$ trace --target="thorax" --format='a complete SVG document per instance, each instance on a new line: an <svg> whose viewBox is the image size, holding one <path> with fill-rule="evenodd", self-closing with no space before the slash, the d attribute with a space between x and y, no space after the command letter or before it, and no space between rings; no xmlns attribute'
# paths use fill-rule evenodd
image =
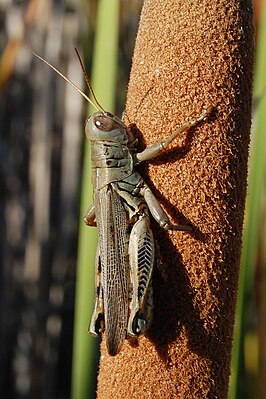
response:
<svg viewBox="0 0 266 399"><path fill-rule="evenodd" d="M106 185L110 183L120 181L131 175L133 171L133 159L131 153L129 149L126 145L117 145L113 143L96 141L91 143L91 154L92 176L92 183L95 190L100 189Z"/></svg>

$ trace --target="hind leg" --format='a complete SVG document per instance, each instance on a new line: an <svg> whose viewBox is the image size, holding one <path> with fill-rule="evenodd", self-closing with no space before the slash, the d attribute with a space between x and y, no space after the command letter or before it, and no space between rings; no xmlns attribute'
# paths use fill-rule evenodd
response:
<svg viewBox="0 0 266 399"><path fill-rule="evenodd" d="M104 328L104 305L103 290L101 282L101 263L99 253L99 245L97 248L95 263L95 304L94 311L92 315L90 324L89 329L89 333L95 336L100 334L103 332Z"/></svg>
<svg viewBox="0 0 266 399"><path fill-rule="evenodd" d="M152 311L152 291L151 280L153 268L155 261L155 247L153 235L150 225L149 216L144 211L143 213L135 224L134 224L130 235L129 246L130 275L132 290L131 298L129 307L128 336L133 337L137 336L145 331L150 323Z"/></svg>

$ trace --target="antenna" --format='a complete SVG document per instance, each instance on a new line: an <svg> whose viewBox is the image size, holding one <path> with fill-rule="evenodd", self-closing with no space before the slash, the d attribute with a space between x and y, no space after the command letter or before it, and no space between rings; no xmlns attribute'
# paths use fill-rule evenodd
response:
<svg viewBox="0 0 266 399"><path fill-rule="evenodd" d="M66 77L57 69L47 61L40 56L34 52L33 53L34 55L46 64L58 74L74 88L97 110L98 111L102 110L105 114L105 112L101 106L99 106L99 104L95 97L93 92L90 86L89 87L93 95L93 97L96 101L96 103L98 106L98 107L92 102L88 96L84 93L70 80ZM87 83L87 78L86 81Z"/></svg>
<svg viewBox="0 0 266 399"><path fill-rule="evenodd" d="M84 76L85 80L93 98L96 104L99 108L101 110L106 114L106 112L100 104L97 99L92 88L90 81L88 76L84 65L80 55L79 52L75 46L75 51L79 60Z"/></svg>

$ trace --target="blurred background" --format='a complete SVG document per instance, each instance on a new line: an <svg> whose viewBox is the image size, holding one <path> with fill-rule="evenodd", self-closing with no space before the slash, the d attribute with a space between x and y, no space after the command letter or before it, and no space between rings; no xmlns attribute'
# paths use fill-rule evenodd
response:
<svg viewBox="0 0 266 399"><path fill-rule="evenodd" d="M98 357L98 340L87 336L87 328L93 303L95 232L89 232L82 224L82 216L92 201L89 170L89 150L84 139L84 123L89 110L86 101L49 68L33 55L33 50L47 60L85 91L83 75L73 48L79 49L98 99L104 108L121 116L123 110L135 38L142 4L142 0L0 0L0 281L0 397L10 399L61 398L86 399L94 398ZM257 51L254 90L254 111L246 217L243 238L243 252L229 397L233 399L266 399L265 383L266 379L266 252L265 248L266 222L265 182L266 128L265 112L266 72L266 0L254 0Z"/></svg>

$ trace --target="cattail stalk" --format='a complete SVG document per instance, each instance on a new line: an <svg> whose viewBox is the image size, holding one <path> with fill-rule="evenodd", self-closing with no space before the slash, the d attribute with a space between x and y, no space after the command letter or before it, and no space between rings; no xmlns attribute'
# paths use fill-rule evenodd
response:
<svg viewBox="0 0 266 399"><path fill-rule="evenodd" d="M175 232L166 233L154 224L154 229L161 253L161 268L154 271L154 318L149 334L140 338L137 346L127 341L120 353L114 357L108 357L103 339L98 385L98 399L154 398L214 398L225 399L227 395L241 244L241 237L246 190L247 166L251 113L251 94L253 63L253 29L251 0L193 0L146 0L143 7L135 49L127 99L126 112L128 121L135 123L143 135L145 144L153 143L168 136L183 123L200 115L205 107L210 109L208 118L189 131L182 133L166 154L150 164L146 170L146 179L174 223L193 225L193 233Z"/></svg>

